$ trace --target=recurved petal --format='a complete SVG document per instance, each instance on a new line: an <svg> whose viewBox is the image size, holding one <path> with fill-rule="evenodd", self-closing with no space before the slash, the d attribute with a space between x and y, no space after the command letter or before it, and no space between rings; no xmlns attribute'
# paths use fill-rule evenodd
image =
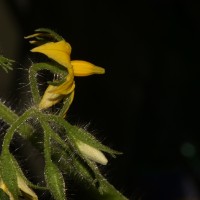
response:
<svg viewBox="0 0 200 200"><path fill-rule="evenodd" d="M35 52L36 52L44 54L50 58L54 60L60 64L67 68L71 67L70 62L71 47L69 43L68 43L64 40L62 40L58 42L49 42L42 45L34 48L30 51Z"/></svg>
<svg viewBox="0 0 200 200"><path fill-rule="evenodd" d="M34 191L28 187L28 186L25 181L24 181L22 177L18 176L17 177L17 181L19 189L24 192L28 197L29 195L29 199L32 200L38 200L38 198ZM7 187L4 183L0 177L0 188L8 195L10 200L14 200L14 198L12 194L10 192Z"/></svg>
<svg viewBox="0 0 200 200"><path fill-rule="evenodd" d="M25 181L24 181L22 177L18 176L17 178L18 186L22 192L23 191L27 196L30 196L28 197L32 200L38 200L38 198L34 191L28 187L28 186Z"/></svg>
<svg viewBox="0 0 200 200"><path fill-rule="evenodd" d="M39 105L39 109L46 109L56 104L62 100L63 99L63 95L61 94L53 93L49 91L53 91L51 90L55 89L59 86L55 86L49 85L46 90Z"/></svg>
<svg viewBox="0 0 200 200"><path fill-rule="evenodd" d="M73 70L71 69L68 70L68 76L67 74L65 82L60 85L56 87L52 88L52 90L48 91L56 94L61 94L66 95L70 93L74 90L75 87L74 78Z"/></svg>
<svg viewBox="0 0 200 200"><path fill-rule="evenodd" d="M54 88L51 89L53 90L48 91L55 94L66 95L70 94L75 88L75 84L74 81L70 83L69 82L65 82L62 84Z"/></svg>
<svg viewBox="0 0 200 200"><path fill-rule="evenodd" d="M0 188L8 195L10 200L14 200L14 198L12 194L10 192L5 184L1 178L0 179Z"/></svg>
<svg viewBox="0 0 200 200"><path fill-rule="evenodd" d="M105 73L105 69L101 67L96 66L93 64L89 62L80 60L75 60L71 61L71 64L73 68L74 72L74 76L88 76L94 74L103 74Z"/></svg>

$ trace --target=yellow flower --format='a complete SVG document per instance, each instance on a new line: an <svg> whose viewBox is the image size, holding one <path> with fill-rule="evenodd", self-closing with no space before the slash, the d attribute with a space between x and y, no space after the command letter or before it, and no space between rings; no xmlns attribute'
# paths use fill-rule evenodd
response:
<svg viewBox="0 0 200 200"><path fill-rule="evenodd" d="M24 180L21 176L17 176L17 182L19 189L26 195L24 196L29 196L29 199L32 200L38 200L38 199L37 195L33 192L34 191L30 189ZM0 176L0 188L8 195L10 200L14 200L14 198L10 191L9 191L7 187L1 178Z"/></svg>
<svg viewBox="0 0 200 200"><path fill-rule="evenodd" d="M62 99L68 95L68 98L70 98L70 104L72 103L74 95L75 82L74 81L74 76L88 76L94 74L104 74L105 72L104 68L96 66L95 65L91 63L86 61L78 60L71 61L70 57L71 51L71 47L69 43L68 44L65 40L61 40L57 42L49 42L34 48L30 51L41 53L45 55L55 61L67 69L67 75L65 79L65 82L57 86L49 85L46 90L39 105L40 110L41 109L45 109L50 107L56 104L62 100ZM28 38L30 37L25 37Z"/></svg>

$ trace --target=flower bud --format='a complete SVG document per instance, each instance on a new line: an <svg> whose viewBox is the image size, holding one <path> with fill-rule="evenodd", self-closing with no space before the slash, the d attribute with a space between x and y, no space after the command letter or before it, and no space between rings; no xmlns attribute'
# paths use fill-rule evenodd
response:
<svg viewBox="0 0 200 200"><path fill-rule="evenodd" d="M79 140L79 141L76 142L77 145L79 150L83 155L84 156L89 159L95 162L99 163L103 165L106 165L108 161L104 154L102 152L95 148Z"/></svg>

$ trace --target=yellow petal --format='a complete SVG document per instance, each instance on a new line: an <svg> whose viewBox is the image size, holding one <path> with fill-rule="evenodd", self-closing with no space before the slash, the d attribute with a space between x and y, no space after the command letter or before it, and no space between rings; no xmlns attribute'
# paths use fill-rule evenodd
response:
<svg viewBox="0 0 200 200"><path fill-rule="evenodd" d="M39 109L46 109L60 102L64 97L65 96L73 92L75 87L75 83L73 81L69 86L68 82L66 82L58 86L49 85L46 90L39 105ZM73 98L73 95L72 98L70 101L72 102Z"/></svg>
<svg viewBox="0 0 200 200"><path fill-rule="evenodd" d="M28 195L30 200L38 200L38 198L36 194L35 194L33 190L30 189L24 180L21 176L17 176L17 180L18 188L22 191L27 195ZM7 187L4 183L2 179L0 177L0 188L8 195L10 200L14 200L14 198L12 194L10 192Z"/></svg>
<svg viewBox="0 0 200 200"><path fill-rule="evenodd" d="M59 86L55 86L49 85L46 90L39 105L39 109L46 109L56 104L62 100L63 99L63 95L50 92L52 90L58 87Z"/></svg>
<svg viewBox="0 0 200 200"><path fill-rule="evenodd" d="M50 58L54 60L60 64L67 68L71 67L70 62L71 47L70 44L63 40L62 40L58 42L49 42L37 47L34 48L30 51L35 52L42 53L49 57Z"/></svg>
<svg viewBox="0 0 200 200"><path fill-rule="evenodd" d="M71 71L68 70L69 74L67 76L65 82L58 86L51 89L53 90L49 91L50 92L58 94L61 94L66 95L70 93L74 90L75 87L74 78L73 70L69 70Z"/></svg>
<svg viewBox="0 0 200 200"><path fill-rule="evenodd" d="M10 200L14 200L13 196L10 192L7 187L4 183L2 179L0 177L0 188L9 196Z"/></svg>
<svg viewBox="0 0 200 200"><path fill-rule="evenodd" d="M56 94L67 95L71 93L74 89L75 87L75 83L73 82L72 84L68 84L68 82L66 82L62 84L61 85L56 87L57 88L53 88L50 92Z"/></svg>
<svg viewBox="0 0 200 200"><path fill-rule="evenodd" d="M23 179L19 176L17 176L17 181L19 189L25 193L25 194L29 196L29 199L34 200L38 200L38 198L36 194L35 194L33 190L31 190Z"/></svg>
<svg viewBox="0 0 200 200"><path fill-rule="evenodd" d="M102 152L95 148L87 144L82 142L83 141L79 141L78 140L77 145L81 153L86 157L91 160L101 164L104 165L106 165L108 161L104 154Z"/></svg>
<svg viewBox="0 0 200 200"><path fill-rule="evenodd" d="M74 72L74 76L88 76L94 74L103 74L105 73L105 69L101 67L96 66L93 64L89 62L80 60L74 60L70 62L73 67Z"/></svg>

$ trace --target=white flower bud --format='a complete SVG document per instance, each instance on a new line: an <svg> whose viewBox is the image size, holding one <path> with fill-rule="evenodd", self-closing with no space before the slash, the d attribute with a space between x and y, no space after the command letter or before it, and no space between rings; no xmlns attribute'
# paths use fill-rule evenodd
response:
<svg viewBox="0 0 200 200"><path fill-rule="evenodd" d="M95 148L87 144L82 142L83 141L80 141L76 142L78 147L80 151L83 155L84 156L89 159L98 163L103 164L101 165L106 165L108 161L104 154L102 152Z"/></svg>

